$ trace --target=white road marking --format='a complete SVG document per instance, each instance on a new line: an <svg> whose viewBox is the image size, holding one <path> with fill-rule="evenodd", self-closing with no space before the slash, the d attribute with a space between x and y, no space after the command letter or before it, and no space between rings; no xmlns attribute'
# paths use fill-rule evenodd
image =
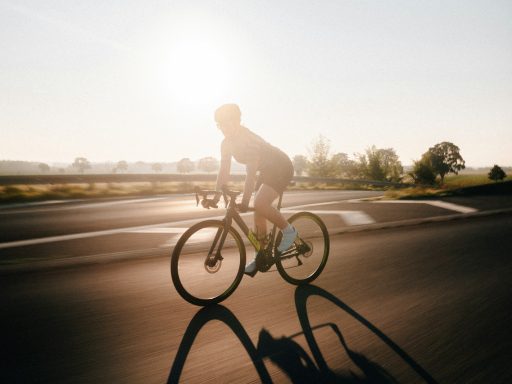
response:
<svg viewBox="0 0 512 384"><path fill-rule="evenodd" d="M154 198L144 198L124 200L119 200L93 203L89 202L85 202L85 200L61 201L52 201L48 207L43 207L49 202L43 203L25 203L23 204L0 207L0 215L6 215L37 212L37 213L46 212L61 211L81 209L86 209L119 205L157 201L167 199L167 197L156 197ZM180 205L184 203L181 201L170 201L168 205ZM74 203L69 205L59 205L64 203ZM40 209L37 205L42 206ZM5 211L1 211L2 208ZM80 204L73 204L78 203ZM30 209L35 208L37 209Z"/></svg>
<svg viewBox="0 0 512 384"><path fill-rule="evenodd" d="M336 215L340 216L343 221L349 226L372 224L376 222L369 215L362 211L356 211L334 210L309 210L307 211L319 215ZM283 209L282 212L285 213L296 213L301 211L299 210Z"/></svg>
<svg viewBox="0 0 512 384"><path fill-rule="evenodd" d="M293 206L284 208L284 206L281 210L297 209L301 208L300 209L317 206L331 205L345 202L347 201L341 200L337 200L335 201L326 202L318 203L314 203L302 205Z"/></svg>
<svg viewBox="0 0 512 384"><path fill-rule="evenodd" d="M111 235L136 231L155 229L179 223L181 222L175 222L173 223L165 223L145 226L121 228L107 230L88 232L73 234L54 236L39 238L0 243L0 249L41 244L57 242L74 240L88 238Z"/></svg>
<svg viewBox="0 0 512 384"><path fill-rule="evenodd" d="M155 228L148 228L138 229L127 231L127 233L139 233L152 234L150 233L157 234L180 234L186 231L189 228L177 227L157 227Z"/></svg>
<svg viewBox="0 0 512 384"><path fill-rule="evenodd" d="M425 204L457 212L462 213L468 213L477 212L478 210L474 208L451 203L438 200L377 200L372 203L391 204Z"/></svg>
<svg viewBox="0 0 512 384"><path fill-rule="evenodd" d="M430 201L425 203L427 203L427 204L438 207L458 212L463 213L468 213L477 212L478 210L474 208L464 206L456 204L446 202L442 201Z"/></svg>

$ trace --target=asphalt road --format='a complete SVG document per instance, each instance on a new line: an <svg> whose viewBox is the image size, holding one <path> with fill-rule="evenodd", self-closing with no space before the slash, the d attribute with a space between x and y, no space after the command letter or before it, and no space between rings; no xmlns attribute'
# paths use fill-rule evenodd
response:
<svg viewBox="0 0 512 384"><path fill-rule="evenodd" d="M22 260L55 257L55 253L67 251L58 259L71 259L95 255L94 262L55 268L42 267L25 272L4 268L0 276L2 348L0 382L94 383L99 382L160 383L168 381L195 382L375 382L506 383L512 380L510 364L512 305L511 254L512 214L504 213L492 215L367 231L333 234L330 259L324 272L313 286L297 288L285 283L275 271L244 279L236 292L220 306L200 309L183 301L175 291L170 280L168 255L175 235L161 229L180 220L179 216L157 222L148 218L133 222L135 226L148 226L135 232L121 231L112 234L21 245L14 242L75 234L80 232L51 228L50 233L34 229L25 236L9 237L1 242L0 255ZM323 195L308 209L330 211L323 216L332 231L367 225L356 221L371 219L377 223L422 217L453 215L453 210L422 204L392 205L349 202L334 195ZM133 257L102 263L98 255L124 254L122 241L135 244L151 243L142 257ZM9 218L18 216L22 229L29 220L21 211L50 208L10 208ZM119 229L122 217L100 230ZM302 199L289 202L288 207L307 203ZM53 213L47 213L49 228ZM347 210L366 214L346 214ZM84 231L90 223L79 226Z"/></svg>
<svg viewBox="0 0 512 384"><path fill-rule="evenodd" d="M167 253L181 234L193 223L205 218L220 217L225 213L223 209L207 210L196 207L194 196L189 195L174 195L151 198L129 199L109 199L97 201L78 201L6 206L0 207L0 266L26 261L32 265L37 261L57 260L74 263L89 260L95 261L117 258L154 256ZM358 199L377 197L381 192L361 191L316 191L312 192L291 192L284 195L283 206L285 215L290 216L294 211L307 209L320 215L327 225L330 232L335 233L348 228L359 228L364 225L448 215L458 213L453 207L441 207L426 203L400 204L364 202ZM251 214L246 214L245 218L251 224ZM454 207L467 208L459 204Z"/></svg>

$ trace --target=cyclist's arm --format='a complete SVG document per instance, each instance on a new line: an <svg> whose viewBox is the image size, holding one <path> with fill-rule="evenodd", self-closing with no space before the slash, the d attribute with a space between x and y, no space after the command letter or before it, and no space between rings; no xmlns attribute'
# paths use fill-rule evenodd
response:
<svg viewBox="0 0 512 384"><path fill-rule="evenodd" d="M220 167L217 178L216 187L216 191L219 193L216 199L219 200L222 189L222 186L228 183L229 177L230 175L231 157L232 156L230 146L224 139L221 145L221 158Z"/></svg>
<svg viewBox="0 0 512 384"><path fill-rule="evenodd" d="M258 160L256 159L250 162L246 165L246 176L242 201L242 206L247 207L249 204L255 185L257 177L256 177L258 166Z"/></svg>

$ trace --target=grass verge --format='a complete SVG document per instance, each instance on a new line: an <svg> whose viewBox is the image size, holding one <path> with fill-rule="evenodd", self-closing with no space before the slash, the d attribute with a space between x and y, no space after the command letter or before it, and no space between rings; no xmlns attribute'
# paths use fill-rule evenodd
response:
<svg viewBox="0 0 512 384"><path fill-rule="evenodd" d="M18 185L0 186L0 204L47 201L52 200L83 199L105 198L114 197L148 196L185 193L192 193L197 185L203 189L215 189L215 183L211 182L132 182L126 183L99 183L65 184L23 185ZM289 188L289 190L366 190L378 189L370 186L362 185L349 185L313 183L297 183L296 185ZM229 184L233 189L242 190L244 186L243 182Z"/></svg>
<svg viewBox="0 0 512 384"><path fill-rule="evenodd" d="M458 175L445 178L445 182L443 186L421 186L399 189L390 189L385 192L384 198L389 199L422 199L437 198L451 196L469 195L490 194L507 194L512 193L512 177L508 177L504 181L496 182L489 180L486 175Z"/></svg>

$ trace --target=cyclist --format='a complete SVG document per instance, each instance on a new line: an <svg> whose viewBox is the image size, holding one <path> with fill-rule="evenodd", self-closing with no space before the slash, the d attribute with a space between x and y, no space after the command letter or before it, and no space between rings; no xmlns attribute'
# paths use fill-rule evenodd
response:
<svg viewBox="0 0 512 384"><path fill-rule="evenodd" d="M270 144L241 124L241 112L237 104L224 104L215 111L214 117L218 127L222 131L224 138L221 145L221 162L216 185L217 193L212 204L216 205L220 199L222 186L226 184L230 175L231 157L246 166L246 176L242 201L239 209L242 213L246 211L253 192L257 189L254 200L254 222L257 238L264 247L266 241L267 227L266 219L275 224L282 232L282 240L278 247L279 252L285 251L292 245L298 234L296 230L272 204L286 188L294 174L292 162L284 152ZM257 273L256 258L245 267L245 273L252 277Z"/></svg>

